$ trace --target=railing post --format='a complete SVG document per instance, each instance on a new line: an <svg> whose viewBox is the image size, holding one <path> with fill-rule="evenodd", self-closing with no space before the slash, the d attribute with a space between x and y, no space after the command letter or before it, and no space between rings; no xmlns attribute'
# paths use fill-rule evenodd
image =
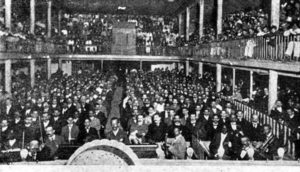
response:
<svg viewBox="0 0 300 172"><path fill-rule="evenodd" d="M30 0L30 33L34 35L35 33L35 7L36 3L35 5L35 0Z"/></svg>
<svg viewBox="0 0 300 172"><path fill-rule="evenodd" d="M31 88L33 88L35 84L35 59L30 59L30 80Z"/></svg>

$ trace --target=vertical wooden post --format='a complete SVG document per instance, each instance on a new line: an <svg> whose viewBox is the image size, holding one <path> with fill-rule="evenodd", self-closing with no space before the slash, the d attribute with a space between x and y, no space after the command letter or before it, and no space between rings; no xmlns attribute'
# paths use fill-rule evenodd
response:
<svg viewBox="0 0 300 172"><path fill-rule="evenodd" d="M35 5L35 0L30 0L30 32L31 34L35 34L35 7L36 3Z"/></svg>
<svg viewBox="0 0 300 172"><path fill-rule="evenodd" d="M48 58L47 61L47 79L50 79L51 77L51 58Z"/></svg>
<svg viewBox="0 0 300 172"><path fill-rule="evenodd" d="M12 76L11 71L11 60L5 60L5 91L9 93L10 95L11 91L11 80Z"/></svg>
<svg viewBox="0 0 300 172"><path fill-rule="evenodd" d="M190 24L190 9L188 6L186 9L186 39L188 42L189 38Z"/></svg>
<svg viewBox="0 0 300 172"><path fill-rule="evenodd" d="M217 64L216 67L217 72L216 73L217 76L215 77L217 78L216 81L217 81L216 84L216 92L220 92L222 88L222 68L221 64Z"/></svg>
<svg viewBox="0 0 300 172"><path fill-rule="evenodd" d="M199 38L202 38L203 34L204 24L204 0L199 0Z"/></svg>
<svg viewBox="0 0 300 172"><path fill-rule="evenodd" d="M47 35L49 39L51 37L52 23L52 14L51 16L52 10L52 0L48 0L48 4L47 17L47 24L48 28Z"/></svg>
<svg viewBox="0 0 300 172"><path fill-rule="evenodd" d="M278 89L277 91L278 81L278 73L276 71L270 70L269 75L269 94L268 99L269 97L268 104L268 112L270 113L272 108L274 105L277 99L277 93Z"/></svg>
<svg viewBox="0 0 300 172"><path fill-rule="evenodd" d="M223 0L217 0L217 33L218 35L222 33L222 25L223 9Z"/></svg>
<svg viewBox="0 0 300 172"><path fill-rule="evenodd" d="M35 84L35 59L31 59L30 62L30 80L31 88L33 88Z"/></svg>
<svg viewBox="0 0 300 172"><path fill-rule="evenodd" d="M279 28L280 18L280 0L271 0L271 25L273 26L277 26L275 27Z"/></svg>
<svg viewBox="0 0 300 172"><path fill-rule="evenodd" d="M12 2L12 0L5 0L5 26L10 32L11 30L11 16L12 10L11 12L12 8L11 10Z"/></svg>

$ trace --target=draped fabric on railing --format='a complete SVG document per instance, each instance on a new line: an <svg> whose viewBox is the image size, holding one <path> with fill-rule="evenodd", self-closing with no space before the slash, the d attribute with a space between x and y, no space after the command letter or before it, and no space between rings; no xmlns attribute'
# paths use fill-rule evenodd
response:
<svg viewBox="0 0 300 172"><path fill-rule="evenodd" d="M240 102L229 97L227 97L223 96L222 99L226 101L230 102L235 106L236 110L240 110L243 111L244 117L247 121L251 122L251 119L252 115L258 115L259 117L260 124L268 124L272 127L273 133L276 137L283 141L283 145L285 146L287 154L293 157L295 157L295 146L293 142L293 139L298 139L300 138L300 134L298 133L293 133L291 128L285 125L280 123L273 119L268 115L258 111Z"/></svg>

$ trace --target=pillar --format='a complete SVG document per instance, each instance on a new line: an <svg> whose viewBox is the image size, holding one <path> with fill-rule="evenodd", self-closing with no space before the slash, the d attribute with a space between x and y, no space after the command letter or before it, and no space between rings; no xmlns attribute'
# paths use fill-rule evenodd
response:
<svg viewBox="0 0 300 172"><path fill-rule="evenodd" d="M51 36L52 24L52 20L51 22L52 18L51 20L52 6L52 0L48 0L48 4L47 17L47 24L48 28L47 35L49 39Z"/></svg>
<svg viewBox="0 0 300 172"><path fill-rule="evenodd" d="M5 91L9 93L10 95L11 91L11 80L12 76L11 71L11 60L5 60Z"/></svg>
<svg viewBox="0 0 300 172"><path fill-rule="evenodd" d="M59 59L58 62L58 69L62 70L62 59Z"/></svg>
<svg viewBox="0 0 300 172"><path fill-rule="evenodd" d="M30 62L30 82L32 89L34 87L35 83L35 59L31 59Z"/></svg>
<svg viewBox="0 0 300 172"><path fill-rule="evenodd" d="M189 40L189 36L190 24L190 9L188 6L186 9L186 40L188 41Z"/></svg>
<svg viewBox="0 0 300 172"><path fill-rule="evenodd" d="M232 69L233 71L232 75L233 73L232 86L232 93L235 94L236 80L236 69L235 68Z"/></svg>
<svg viewBox="0 0 300 172"><path fill-rule="evenodd" d="M279 28L280 16L280 0L271 0L271 25L273 26L277 26L275 27Z"/></svg>
<svg viewBox="0 0 300 172"><path fill-rule="evenodd" d="M198 73L202 79L203 76L203 63L202 62L198 62Z"/></svg>
<svg viewBox="0 0 300 172"><path fill-rule="evenodd" d="M221 34L222 32L222 23L223 7L223 0L217 0L217 34Z"/></svg>
<svg viewBox="0 0 300 172"><path fill-rule="evenodd" d="M178 25L179 29L179 34L180 36L183 35L183 26L182 28L183 22L183 16L181 12L178 16L178 23L179 27Z"/></svg>
<svg viewBox="0 0 300 172"><path fill-rule="evenodd" d="M189 60L186 60L186 65L185 63L186 67L186 71L184 72L186 72L186 76L190 75L189 74L190 67L189 62Z"/></svg>
<svg viewBox="0 0 300 172"><path fill-rule="evenodd" d="M30 0L30 32L31 34L35 34L35 7L36 3L35 5L35 0Z"/></svg>
<svg viewBox="0 0 300 172"><path fill-rule="evenodd" d="M10 32L11 30L11 15L12 11L11 13L12 0L5 0L5 26Z"/></svg>
<svg viewBox="0 0 300 172"><path fill-rule="evenodd" d="M204 0L199 0L199 38L202 38L203 34L204 24Z"/></svg>
<svg viewBox="0 0 300 172"><path fill-rule="evenodd" d="M250 71L250 89L249 87L250 93L250 98L252 98L253 92L253 71Z"/></svg>
<svg viewBox="0 0 300 172"><path fill-rule="evenodd" d="M222 87L221 85L222 83L221 79L222 81L222 66L219 64L217 64L216 67L217 72L216 73L217 76L215 77L217 78L216 81L217 81L216 84L216 92L220 92Z"/></svg>
<svg viewBox="0 0 300 172"><path fill-rule="evenodd" d="M58 35L61 35L61 24L62 14L62 10L59 10L58 13Z"/></svg>
<svg viewBox="0 0 300 172"><path fill-rule="evenodd" d="M101 72L105 71L103 69L104 60L101 60Z"/></svg>
<svg viewBox="0 0 300 172"><path fill-rule="evenodd" d="M47 79L50 79L51 77L51 60L49 57L47 60Z"/></svg>
<svg viewBox="0 0 300 172"><path fill-rule="evenodd" d="M269 94L268 99L269 97L268 104L268 112L270 113L271 110L275 103L277 99L277 94L278 78L278 73L276 71L270 70L269 75Z"/></svg>
<svg viewBox="0 0 300 172"><path fill-rule="evenodd" d="M143 61L141 59L140 64L140 71L144 70L143 69Z"/></svg>

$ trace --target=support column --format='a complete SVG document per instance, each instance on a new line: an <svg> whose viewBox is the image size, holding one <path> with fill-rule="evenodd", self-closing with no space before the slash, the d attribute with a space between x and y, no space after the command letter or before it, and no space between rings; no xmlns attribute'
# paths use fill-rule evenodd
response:
<svg viewBox="0 0 300 172"><path fill-rule="evenodd" d="M58 13L58 35L61 35L61 24L62 14L62 10L59 10Z"/></svg>
<svg viewBox="0 0 300 172"><path fill-rule="evenodd" d="M58 62L58 69L62 70L62 59L59 59Z"/></svg>
<svg viewBox="0 0 300 172"><path fill-rule="evenodd" d="M101 60L101 72L105 71L103 69L104 60Z"/></svg>
<svg viewBox="0 0 300 172"><path fill-rule="evenodd" d="M200 7L199 12L199 38L202 38L203 34L204 24L204 0L199 0L199 9Z"/></svg>
<svg viewBox="0 0 300 172"><path fill-rule="evenodd" d="M218 35L222 33L222 25L223 9L223 0L217 0L217 33Z"/></svg>
<svg viewBox="0 0 300 172"><path fill-rule="evenodd" d="M35 7L36 3L35 5L35 0L30 0L30 32L31 34L35 34Z"/></svg>
<svg viewBox="0 0 300 172"><path fill-rule="evenodd" d="M235 68L232 69L233 71L232 75L233 73L232 86L232 90L233 94L235 94L236 80L236 69Z"/></svg>
<svg viewBox="0 0 300 172"><path fill-rule="evenodd" d="M198 62L198 74L201 75L201 79L203 76L203 63L202 62Z"/></svg>
<svg viewBox="0 0 300 172"><path fill-rule="evenodd" d="M5 0L5 26L10 32L11 30L11 12L12 14L11 10L12 0Z"/></svg>
<svg viewBox="0 0 300 172"><path fill-rule="evenodd" d="M188 6L186 9L186 40L188 41L189 40L189 36L190 24L190 9Z"/></svg>
<svg viewBox="0 0 300 172"><path fill-rule="evenodd" d="M178 25L179 29L179 36L183 35L183 26L182 28L183 20L183 16L181 12L178 16L178 23L179 27Z"/></svg>
<svg viewBox="0 0 300 172"><path fill-rule="evenodd" d="M143 69L143 61L141 59L140 64L140 71L144 70Z"/></svg>
<svg viewBox="0 0 300 172"><path fill-rule="evenodd" d="M51 37L52 23L51 12L52 14L52 0L48 0L48 4L47 17L47 24L48 28L47 35L49 39Z"/></svg>
<svg viewBox="0 0 300 172"><path fill-rule="evenodd" d="M186 72L186 76L190 75L189 74L190 67L189 62L189 60L186 60L186 65L185 63L186 67L186 71L184 72Z"/></svg>
<svg viewBox="0 0 300 172"><path fill-rule="evenodd" d="M51 59L49 59L51 58L47 59L47 79L50 79L51 77Z"/></svg>
<svg viewBox="0 0 300 172"><path fill-rule="evenodd" d="M217 75L216 78L217 78L216 81L217 81L216 84L216 92L220 92L222 87L221 84L222 86L222 66L219 64L216 65L216 71L217 69L216 74Z"/></svg>
<svg viewBox="0 0 300 172"><path fill-rule="evenodd" d="M272 108L274 105L277 99L277 94L278 78L278 73L276 71L270 70L269 75L269 94L268 99L269 97L268 104L268 113L270 113Z"/></svg>
<svg viewBox="0 0 300 172"><path fill-rule="evenodd" d="M31 87L33 88L35 84L35 59L31 59L30 62L30 79Z"/></svg>
<svg viewBox="0 0 300 172"><path fill-rule="evenodd" d="M271 25L273 26L277 26L275 27L279 28L280 16L280 0L271 0Z"/></svg>
<svg viewBox="0 0 300 172"><path fill-rule="evenodd" d="M12 79L11 70L11 60L5 60L5 91L9 93L10 95L11 91L11 77Z"/></svg>
<svg viewBox="0 0 300 172"><path fill-rule="evenodd" d="M253 71L250 71L250 89L249 87L250 93L250 100L252 98L253 92Z"/></svg>

